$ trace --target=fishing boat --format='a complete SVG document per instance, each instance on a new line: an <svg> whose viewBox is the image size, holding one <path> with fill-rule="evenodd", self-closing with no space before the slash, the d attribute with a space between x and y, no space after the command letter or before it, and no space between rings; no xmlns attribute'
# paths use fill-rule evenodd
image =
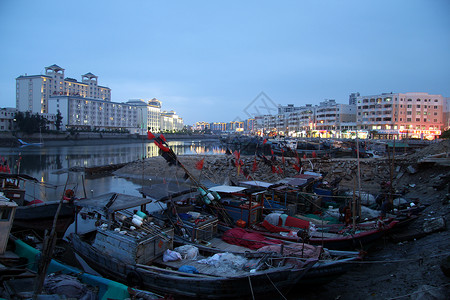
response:
<svg viewBox="0 0 450 300"><path fill-rule="evenodd" d="M273 213L271 220L267 218L261 223L252 225L248 230L258 232L266 236L291 241L296 241L303 240L313 245L321 245L327 248L340 250L347 249L366 249L375 241L382 237L396 226L400 222L392 218L374 221L358 223L354 225L336 224L325 224L318 226L314 226L308 221L295 217Z"/></svg>
<svg viewBox="0 0 450 300"><path fill-rule="evenodd" d="M51 228L53 223L53 219L58 209L60 201L43 201L36 198L28 202L25 198L25 189L23 186L25 182L39 185L39 181L34 177L24 174L20 174L0 173L0 191L8 198L18 204L14 220L13 226L19 228L32 228L38 231L43 232ZM63 235L68 227L74 222L75 206L73 205L74 193L71 189L65 190L64 200L60 209L56 230L59 235Z"/></svg>
<svg viewBox="0 0 450 300"><path fill-rule="evenodd" d="M113 299L126 299L136 295L146 296L146 299L161 299L161 297L151 292L135 289L123 284L97 275L93 275L53 259L50 263L46 274L65 274L75 276L75 278L82 283L93 287L97 291L95 297L102 300ZM26 262L28 273L20 277L28 280L22 281L20 280L14 284L14 280L8 283L11 286L22 285L21 290L27 288L32 294L34 285L34 280L37 274L39 259L41 256L41 252L37 249L31 246L22 240L10 234L10 240L13 244L14 254L19 258L21 263ZM15 275L14 278L18 279L19 276Z"/></svg>
<svg viewBox="0 0 450 300"><path fill-rule="evenodd" d="M183 297L204 299L247 298L281 292L291 288L299 282L317 260L296 259L288 261L285 257L271 253L262 253L257 257L252 256L250 261L244 254L234 258L243 261L242 265L236 266L230 270L223 267L220 260L214 259L227 254L217 255L212 261L218 264L203 264L198 260L171 260L166 259L173 247L173 240L174 232L172 228L145 213L147 204L156 199L111 193L88 199L80 203L83 208L93 211L102 217L96 230L85 234L71 234L70 239L74 249L89 265L103 275L116 278L120 281L125 282L164 294L170 294ZM201 253L205 260L211 259L217 253L205 251ZM134 207L141 210L131 211ZM217 273L218 268L223 272Z"/></svg>
<svg viewBox="0 0 450 300"><path fill-rule="evenodd" d="M245 253L272 252L291 257L298 257L304 259L317 259L317 263L307 272L298 285L323 284L330 281L349 270L353 266L352 262L363 258L359 251L341 251L325 249L320 246L314 246L306 244L279 240L265 237L259 233L252 233L242 228L233 228L224 233L218 228L225 229L224 225L219 225L218 217L200 209L198 199L201 194L193 192L191 189L169 184L157 184L139 190L146 196L165 203L167 207L163 214L152 214L154 218L158 218L174 225L174 247L188 244L202 251L219 253L223 252L232 253Z"/></svg>
<svg viewBox="0 0 450 300"><path fill-rule="evenodd" d="M2 217L0 224L0 275L5 294L8 299L30 299L35 292L34 288L38 275L38 266L42 256L42 252L24 241L26 240L33 241L33 243L42 245L43 243L34 232L30 230L21 232L26 239L18 238L20 235L9 234L11 227L14 220L17 204L4 197L0 197L0 209ZM133 289L123 284L95 275L84 272L76 268L52 259L49 264L46 274L49 280L48 274L55 274L51 277L59 281L63 279L67 286L72 286L73 289L65 290L73 292L86 286L92 287L90 290L78 291L77 295L85 295L83 292L89 293L92 297L87 297L83 299L100 299L104 300L109 299L125 299L135 295L147 296L145 299L156 299L161 297L150 292ZM85 286L80 286L81 281ZM54 290L51 294L56 294Z"/></svg>

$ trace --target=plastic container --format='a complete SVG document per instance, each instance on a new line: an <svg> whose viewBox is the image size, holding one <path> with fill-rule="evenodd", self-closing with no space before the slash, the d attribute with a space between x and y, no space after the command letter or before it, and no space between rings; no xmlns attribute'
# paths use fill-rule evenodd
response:
<svg viewBox="0 0 450 300"><path fill-rule="evenodd" d="M206 195L206 193L202 188L198 188L198 190L202 196Z"/></svg>
<svg viewBox="0 0 450 300"><path fill-rule="evenodd" d="M241 220L238 220L236 221L236 225L239 227L244 228L246 224L246 222L240 219Z"/></svg>
<svg viewBox="0 0 450 300"><path fill-rule="evenodd" d="M132 221L133 224L138 227L141 227L143 223L142 220L139 220L135 218L133 218Z"/></svg>
<svg viewBox="0 0 450 300"><path fill-rule="evenodd" d="M216 200L220 200L221 198L219 194L215 191L210 192L212 193L212 194Z"/></svg>
<svg viewBox="0 0 450 300"><path fill-rule="evenodd" d="M137 215L143 219L145 219L147 216L145 213L141 211L137 211L136 215Z"/></svg>
<svg viewBox="0 0 450 300"><path fill-rule="evenodd" d="M210 204L211 202L211 201L207 196L203 196L202 199L206 204Z"/></svg>
<svg viewBox="0 0 450 300"><path fill-rule="evenodd" d="M133 219L137 219L141 221L142 222L143 222L143 218L141 217L136 214L134 214L133 217Z"/></svg>

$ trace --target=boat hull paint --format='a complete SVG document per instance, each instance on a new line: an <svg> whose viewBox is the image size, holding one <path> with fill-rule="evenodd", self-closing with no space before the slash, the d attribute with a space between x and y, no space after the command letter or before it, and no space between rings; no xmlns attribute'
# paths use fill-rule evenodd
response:
<svg viewBox="0 0 450 300"><path fill-rule="evenodd" d="M47 272L48 274L52 273L61 272L64 274L78 274L78 278L84 283L98 287L99 289L98 295L100 300L115 299L126 299L130 297L127 286L123 284L104 278L86 273L83 272L73 267L66 265L54 260L51 260ZM32 247L17 238L15 241L15 252L18 256L23 257L28 259L28 265L31 270L37 271L38 265L38 260L41 255L40 251Z"/></svg>

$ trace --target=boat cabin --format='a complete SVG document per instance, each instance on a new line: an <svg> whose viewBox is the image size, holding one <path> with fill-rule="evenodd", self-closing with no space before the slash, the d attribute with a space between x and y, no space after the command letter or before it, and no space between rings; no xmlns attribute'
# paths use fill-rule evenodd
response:
<svg viewBox="0 0 450 300"><path fill-rule="evenodd" d="M173 248L173 228L167 227L164 223L152 218L147 212L146 205L155 199L145 198L116 193L109 193L81 201L77 204L90 213L97 216L97 230L92 232L91 241L92 246L102 253L106 253L127 263L140 264L147 264L164 253L165 250Z"/></svg>
<svg viewBox="0 0 450 300"><path fill-rule="evenodd" d="M15 202L11 201L2 195L0 195L0 255L3 255L5 253L7 244L8 243L9 235L12 225L14 219L15 211L18 205Z"/></svg>
<svg viewBox="0 0 450 300"><path fill-rule="evenodd" d="M23 188L23 184L25 181L29 181L37 183L38 181L37 179L28 175L24 174L20 174L0 173L0 191L9 199L16 202L20 206L25 205L25 189Z"/></svg>
<svg viewBox="0 0 450 300"><path fill-rule="evenodd" d="M218 193L220 197L220 204L223 206L224 210L236 225L240 227L250 226L257 223L262 219L264 198L263 195L265 190L253 190L250 188L234 186L228 186L222 185L209 188L209 191Z"/></svg>
<svg viewBox="0 0 450 300"><path fill-rule="evenodd" d="M158 202L164 204L167 208L164 215L156 213L152 214L153 217L162 220L166 220L173 224L177 235L185 239L193 242L198 241L207 241L213 238L217 234L218 220L217 216L206 212L199 204L198 198L200 194L197 188L170 183L165 184L154 184L151 186L144 187L139 190L143 196L151 198Z"/></svg>

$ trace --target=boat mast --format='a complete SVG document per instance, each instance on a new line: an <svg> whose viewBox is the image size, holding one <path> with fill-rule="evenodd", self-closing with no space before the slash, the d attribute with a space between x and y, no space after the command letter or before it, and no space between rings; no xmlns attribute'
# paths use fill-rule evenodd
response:
<svg viewBox="0 0 450 300"><path fill-rule="evenodd" d="M359 156L360 151L359 146L358 129L356 127L356 139L357 157L357 168L358 186L358 200L359 198L358 205L358 212L360 216L361 214L361 181L360 162L360 154ZM354 214L354 218L356 217Z"/></svg>

